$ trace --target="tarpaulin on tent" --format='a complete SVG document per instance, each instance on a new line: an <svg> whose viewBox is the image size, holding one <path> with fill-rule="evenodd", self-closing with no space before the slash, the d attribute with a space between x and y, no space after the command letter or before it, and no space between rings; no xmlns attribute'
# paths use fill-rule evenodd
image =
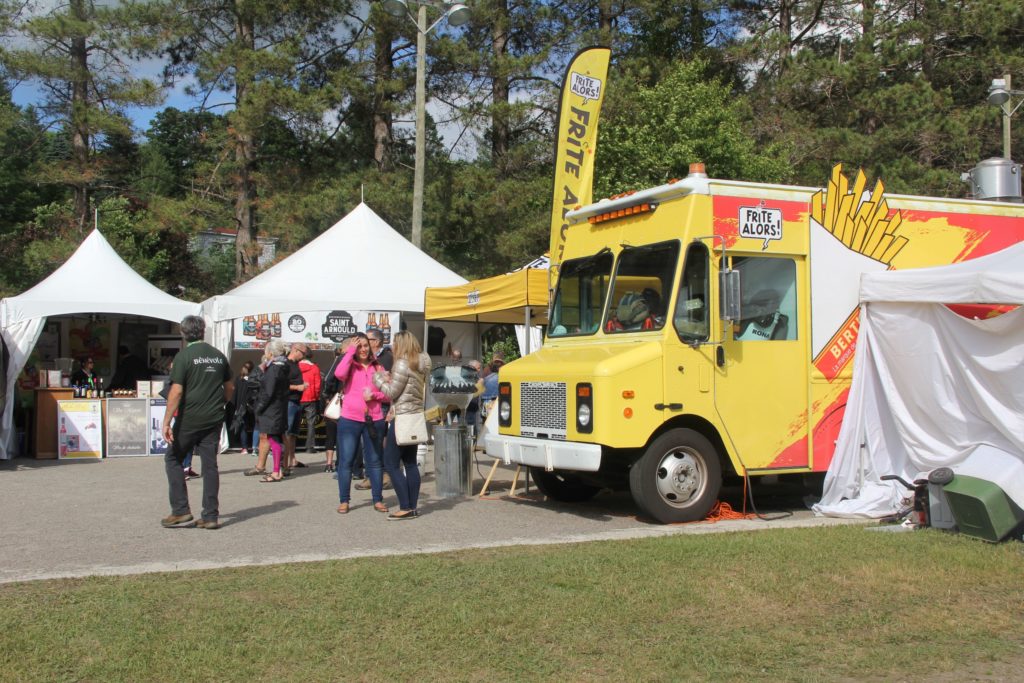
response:
<svg viewBox="0 0 1024 683"><path fill-rule="evenodd" d="M1024 304L1024 243L990 255L943 267L864 274L860 283L861 319L851 389L842 428L816 512L836 516L881 517L895 512L906 492L901 485L879 480L882 475L896 474L909 481L923 477L935 467L961 465L979 444L986 444L1024 461L1024 313L1024 307L988 319L970 319L954 312L944 304Z"/></svg>
<svg viewBox="0 0 1024 683"><path fill-rule="evenodd" d="M424 309L426 320L450 320L498 323L523 324L528 306L532 313L532 323L537 324L546 324L548 297L546 269L524 268L514 272L474 281L451 287L430 287L426 289Z"/></svg>

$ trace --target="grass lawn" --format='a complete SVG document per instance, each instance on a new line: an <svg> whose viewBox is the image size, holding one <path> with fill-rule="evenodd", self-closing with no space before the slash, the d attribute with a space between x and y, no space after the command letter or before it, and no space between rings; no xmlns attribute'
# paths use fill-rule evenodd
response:
<svg viewBox="0 0 1024 683"><path fill-rule="evenodd" d="M884 534L855 526L708 535L542 547L530 547L261 567L0 585L0 679L12 681L131 681L372 680L376 681L637 680L803 681L896 680L962 681L1024 670L1024 543L993 545L935 531Z"/></svg>

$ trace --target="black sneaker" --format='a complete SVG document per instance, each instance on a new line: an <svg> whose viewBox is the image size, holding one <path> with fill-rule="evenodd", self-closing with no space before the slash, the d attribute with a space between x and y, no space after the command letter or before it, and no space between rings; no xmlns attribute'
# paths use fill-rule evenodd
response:
<svg viewBox="0 0 1024 683"><path fill-rule="evenodd" d="M165 528L181 528L195 526L194 517L189 513L182 515L171 515L162 519L160 524Z"/></svg>
<svg viewBox="0 0 1024 683"><path fill-rule="evenodd" d="M221 527L220 523L216 520L205 520L201 519L196 522L195 526L200 529L208 529L213 530L218 529Z"/></svg>

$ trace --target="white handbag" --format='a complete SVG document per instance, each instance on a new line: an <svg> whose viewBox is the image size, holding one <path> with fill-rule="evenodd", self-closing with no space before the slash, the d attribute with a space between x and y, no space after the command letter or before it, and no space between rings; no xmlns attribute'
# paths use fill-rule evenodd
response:
<svg viewBox="0 0 1024 683"><path fill-rule="evenodd" d="M326 419L337 420L341 418L342 398L343 398L341 392L336 392L325 407L323 414Z"/></svg>
<svg viewBox="0 0 1024 683"><path fill-rule="evenodd" d="M427 427L425 418L422 412L399 414L395 415L394 425L396 441L397 445L401 446L414 445L422 443L427 443L428 439Z"/></svg>

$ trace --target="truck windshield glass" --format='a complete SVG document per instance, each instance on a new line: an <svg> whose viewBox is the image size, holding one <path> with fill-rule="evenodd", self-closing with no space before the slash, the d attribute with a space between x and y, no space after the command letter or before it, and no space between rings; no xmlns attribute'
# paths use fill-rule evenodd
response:
<svg viewBox="0 0 1024 683"><path fill-rule="evenodd" d="M709 298L709 250L704 244L696 243L688 246L673 319L674 325L681 341L692 344L707 340L709 336L708 302Z"/></svg>
<svg viewBox="0 0 1024 683"><path fill-rule="evenodd" d="M620 255L604 327L606 333L658 330L665 325L666 307L671 293L679 251L679 243L674 241L636 247L625 247Z"/></svg>
<svg viewBox="0 0 1024 683"><path fill-rule="evenodd" d="M592 334L599 328L604 302L611 276L613 256L610 250L605 249L592 256L568 261L562 265L548 332L548 337L559 337Z"/></svg>

